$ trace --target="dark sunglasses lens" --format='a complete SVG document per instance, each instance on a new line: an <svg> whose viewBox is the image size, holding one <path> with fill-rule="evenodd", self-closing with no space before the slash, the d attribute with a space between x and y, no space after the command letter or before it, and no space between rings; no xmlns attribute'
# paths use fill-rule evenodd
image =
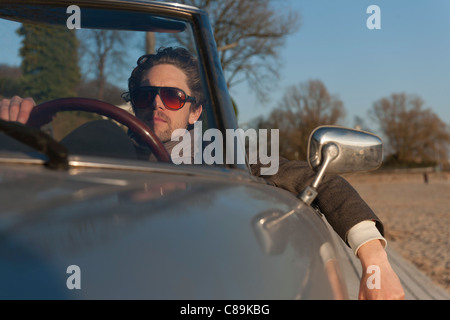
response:
<svg viewBox="0 0 450 320"><path fill-rule="evenodd" d="M155 95L152 91L146 90L137 90L133 95L133 102L135 107L138 108L145 108L150 107L152 102L153 102Z"/></svg>
<svg viewBox="0 0 450 320"><path fill-rule="evenodd" d="M184 106L185 98L186 98L184 92L180 90L173 88L161 88L160 91L160 95L166 107L172 109L179 109Z"/></svg>

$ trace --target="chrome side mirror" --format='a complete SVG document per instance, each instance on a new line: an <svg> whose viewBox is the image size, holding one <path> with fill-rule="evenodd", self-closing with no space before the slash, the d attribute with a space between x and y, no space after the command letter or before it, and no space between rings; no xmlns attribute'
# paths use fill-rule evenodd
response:
<svg viewBox="0 0 450 320"><path fill-rule="evenodd" d="M375 170L381 166L383 155L382 140L377 136L368 132L345 128L332 126L322 126L315 129L311 134L308 145L308 162L312 169L317 173L327 160L327 149L336 147L336 154L331 161L327 164L326 173L332 173L339 174L355 172Z"/></svg>
<svg viewBox="0 0 450 320"><path fill-rule="evenodd" d="M311 186L307 187L299 197L306 203L311 204L317 194L316 190L324 174L328 173L339 174L375 170L381 166L383 155L382 140L377 136L371 133L352 129L334 126L322 126L317 128L311 133L308 144L308 162L311 168L318 173Z"/></svg>

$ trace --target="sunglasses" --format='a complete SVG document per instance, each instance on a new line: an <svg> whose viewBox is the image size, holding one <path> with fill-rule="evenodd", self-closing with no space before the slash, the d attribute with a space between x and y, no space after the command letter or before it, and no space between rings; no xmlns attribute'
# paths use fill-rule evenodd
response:
<svg viewBox="0 0 450 320"><path fill-rule="evenodd" d="M146 108L152 105L157 94L159 95L164 105L167 109L174 110L178 110L182 108L186 102L196 103L196 99L187 95L183 90L177 88L169 87L144 86L138 88L130 94L131 101L135 108L140 108L138 109Z"/></svg>

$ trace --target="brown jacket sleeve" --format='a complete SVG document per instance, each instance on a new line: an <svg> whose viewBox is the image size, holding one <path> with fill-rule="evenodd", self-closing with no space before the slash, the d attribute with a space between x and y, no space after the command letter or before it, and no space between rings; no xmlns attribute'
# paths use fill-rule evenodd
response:
<svg viewBox="0 0 450 320"><path fill-rule="evenodd" d="M319 208L338 235L347 243L346 235L350 228L362 221L367 220L373 220L382 235L384 235L384 228L380 220L352 186L343 178L337 175L325 175L318 188L318 195L314 202ZM251 165L252 174L264 178L267 183L287 190L297 195L303 191L305 187L311 184L316 174L305 161L290 161L286 159L280 158L279 169L276 175L260 176L260 164Z"/></svg>

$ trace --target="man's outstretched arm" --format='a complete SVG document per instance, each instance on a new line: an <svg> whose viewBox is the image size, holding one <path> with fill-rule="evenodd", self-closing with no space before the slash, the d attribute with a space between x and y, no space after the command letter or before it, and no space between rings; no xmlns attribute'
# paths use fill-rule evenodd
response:
<svg viewBox="0 0 450 320"><path fill-rule="evenodd" d="M344 179L338 176L325 176L318 189L318 196L315 202L327 220L336 232L353 250L360 260L363 272L360 284L359 299L401 299L405 296L400 281L389 263L385 249L385 240L383 236L383 225L380 220L349 183ZM285 159L281 159L278 173L272 176L262 176L267 183L287 190L297 195L312 181L316 174L311 170L306 162L300 161L289 161ZM381 276L380 289L369 289L367 282L372 274L366 274L371 266L377 266ZM251 165L253 175L258 175L260 165ZM361 225L366 226L361 229Z"/></svg>

